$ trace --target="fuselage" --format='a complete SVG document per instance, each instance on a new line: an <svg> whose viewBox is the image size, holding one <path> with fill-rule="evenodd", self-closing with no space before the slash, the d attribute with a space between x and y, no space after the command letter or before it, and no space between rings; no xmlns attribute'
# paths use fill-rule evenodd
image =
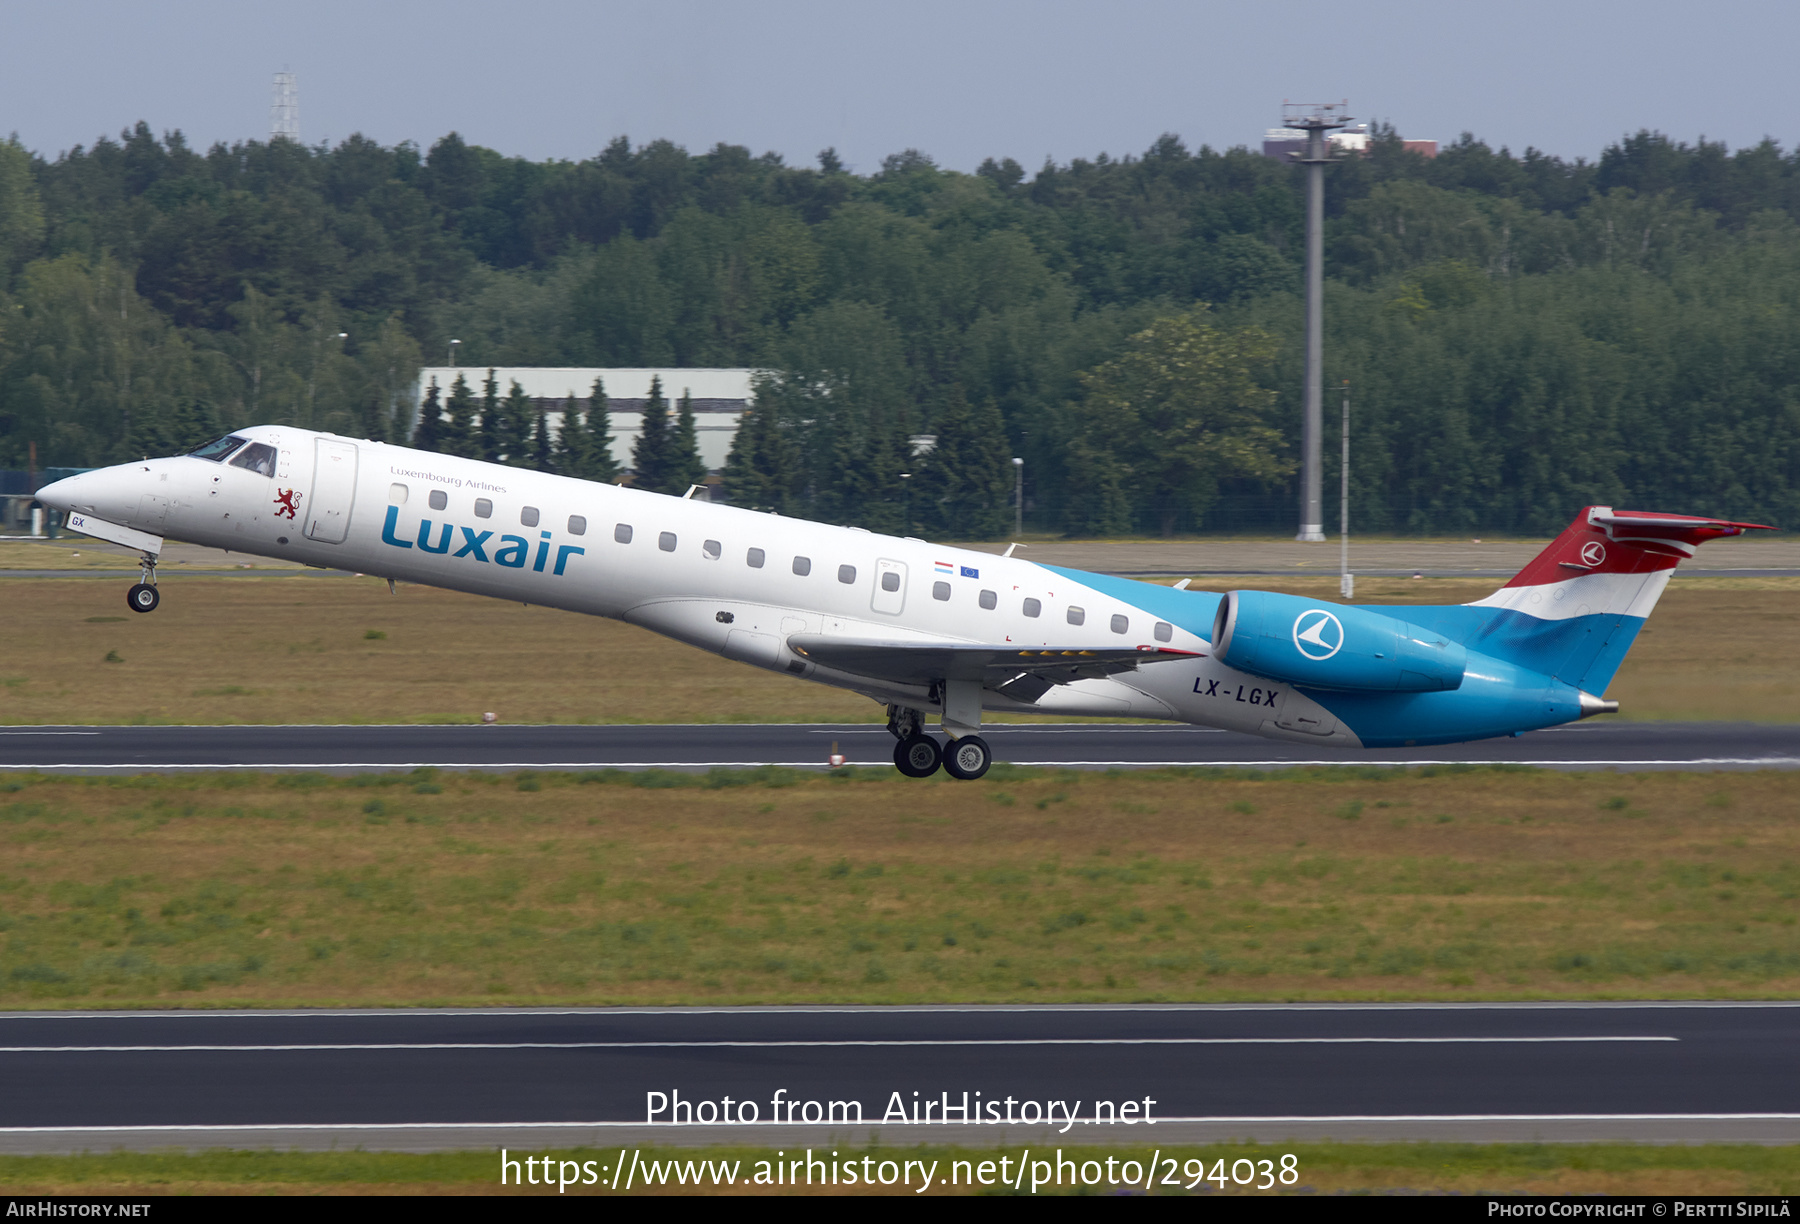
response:
<svg viewBox="0 0 1800 1224"><path fill-rule="evenodd" d="M1117 675L1054 685L1031 702L984 690L981 707L988 711L1175 720L1325 746L1354 747L1369 742L1449 742L1567 722L1581 714L1575 689L1475 653L1459 691L1386 694L1360 700L1382 732L1368 737L1326 707L1331 698L1232 668L1208 653L1220 596L1053 567L1029 561L374 442L264 425L235 434L262 450L241 447L221 461L193 455L155 459L84 473L41 491L46 502L151 534L223 549L620 619L739 662L860 692L883 704L942 710L931 686L899 684L822 666L792 648L789 638L820 634L903 643L954 642L1100 650L1142 645L1194 653Z"/></svg>

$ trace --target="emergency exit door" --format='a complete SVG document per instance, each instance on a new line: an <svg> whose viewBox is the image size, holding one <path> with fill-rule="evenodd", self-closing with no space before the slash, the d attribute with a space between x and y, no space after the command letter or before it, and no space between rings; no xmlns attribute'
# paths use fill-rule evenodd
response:
<svg viewBox="0 0 1800 1224"><path fill-rule="evenodd" d="M348 440L316 438L316 455L313 487L305 513L305 536L324 543L342 543L346 537L355 494L357 470L357 446Z"/></svg>
<svg viewBox="0 0 1800 1224"><path fill-rule="evenodd" d="M904 562L888 559L878 559L876 566L876 580L871 604L873 611L890 615L899 615L904 609L906 590L907 567Z"/></svg>

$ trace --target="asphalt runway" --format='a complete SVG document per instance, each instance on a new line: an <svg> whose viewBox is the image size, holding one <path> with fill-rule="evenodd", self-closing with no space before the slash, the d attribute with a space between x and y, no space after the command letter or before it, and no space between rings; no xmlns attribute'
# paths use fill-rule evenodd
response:
<svg viewBox="0 0 1800 1224"><path fill-rule="evenodd" d="M695 769L776 765L825 768L834 743L849 764L891 766L893 738L878 724L711 724L703 725L509 726L306 726L0 727L0 769L95 773L146 770L229 769L350 771L413 769ZM1328 764L1514 763L1561 769L1792 769L1800 766L1800 724L1611 722L1598 719L1521 736L1430 748L1345 751L1267 740L1235 733L1175 725L988 724L984 731L998 760L1021 765L1102 769L1183 766L1273 767Z"/></svg>
<svg viewBox="0 0 1800 1224"><path fill-rule="evenodd" d="M1800 1004L1655 1004L948 1007L0 1014L0 1150L15 1152L131 1147L234 1146L430 1148L728 1142L820 1147L854 1142L1123 1143L1145 1146L1240 1137L1721 1140L1800 1141ZM727 1125L670 1121L677 1100ZM941 1111L968 1097L979 1126Z"/></svg>

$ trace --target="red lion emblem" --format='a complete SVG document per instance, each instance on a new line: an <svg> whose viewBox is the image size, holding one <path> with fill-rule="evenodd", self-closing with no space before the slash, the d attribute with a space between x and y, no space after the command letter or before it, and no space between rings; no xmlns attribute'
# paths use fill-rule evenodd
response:
<svg viewBox="0 0 1800 1224"><path fill-rule="evenodd" d="M279 490L275 503L277 507L274 517L280 517L284 514L291 520L297 520L297 505L300 495L296 490Z"/></svg>

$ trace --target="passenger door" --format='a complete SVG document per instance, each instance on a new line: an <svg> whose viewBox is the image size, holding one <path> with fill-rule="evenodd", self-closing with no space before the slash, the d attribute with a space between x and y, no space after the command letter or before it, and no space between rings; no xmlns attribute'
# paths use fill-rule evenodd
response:
<svg viewBox="0 0 1800 1224"><path fill-rule="evenodd" d="M879 559L876 564L875 582L871 605L874 612L897 616L903 611L906 589L907 566L902 562L886 559Z"/></svg>
<svg viewBox="0 0 1800 1224"><path fill-rule="evenodd" d="M305 511L305 536L318 542L341 543L346 537L354 500L357 471L357 446L345 440L321 437L316 440L316 459L312 493Z"/></svg>

